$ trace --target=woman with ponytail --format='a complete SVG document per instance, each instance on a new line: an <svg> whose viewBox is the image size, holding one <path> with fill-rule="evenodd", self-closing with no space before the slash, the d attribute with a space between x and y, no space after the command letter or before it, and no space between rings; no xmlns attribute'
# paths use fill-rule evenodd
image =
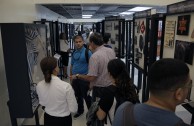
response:
<svg viewBox="0 0 194 126"><path fill-rule="evenodd" d="M41 69L44 75L44 80L40 81L37 85L36 89L39 99L39 103L43 106L45 107L44 121L44 125L47 126L72 126L72 122L71 113L75 113L77 110L77 104L73 89L72 88L70 84L61 80L57 77L59 70L58 66L57 65L57 60L53 57L46 57L42 59L40 63Z"/></svg>

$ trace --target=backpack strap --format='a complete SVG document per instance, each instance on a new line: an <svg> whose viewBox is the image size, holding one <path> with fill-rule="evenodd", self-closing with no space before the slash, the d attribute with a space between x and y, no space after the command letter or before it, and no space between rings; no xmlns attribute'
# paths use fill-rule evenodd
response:
<svg viewBox="0 0 194 126"><path fill-rule="evenodd" d="M112 126L112 123L109 112L108 112L107 116L108 116L111 126Z"/></svg>
<svg viewBox="0 0 194 126"><path fill-rule="evenodd" d="M135 126L134 111L134 104L133 104L129 102L128 103L124 109L124 114L123 112L124 116L124 126Z"/></svg>
<svg viewBox="0 0 194 126"><path fill-rule="evenodd" d="M134 112L134 104L130 102L127 101L125 102L119 106L119 107L116 112L116 114L114 118L113 126L135 126L135 122L134 115L133 110Z"/></svg>
<svg viewBox="0 0 194 126"><path fill-rule="evenodd" d="M85 56L87 64L89 63L89 53L88 55L89 49L87 47L85 50Z"/></svg>

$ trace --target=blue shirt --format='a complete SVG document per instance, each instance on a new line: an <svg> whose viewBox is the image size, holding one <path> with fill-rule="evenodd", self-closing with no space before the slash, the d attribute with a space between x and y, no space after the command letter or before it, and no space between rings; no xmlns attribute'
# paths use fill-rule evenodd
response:
<svg viewBox="0 0 194 126"><path fill-rule="evenodd" d="M77 50L74 52L73 53L71 60L72 69L72 73L73 75L76 74L87 74L88 72L88 63L86 61L85 52L86 48L84 47L80 48L82 49ZM92 54L90 50L88 50L88 54L89 58L90 58Z"/></svg>

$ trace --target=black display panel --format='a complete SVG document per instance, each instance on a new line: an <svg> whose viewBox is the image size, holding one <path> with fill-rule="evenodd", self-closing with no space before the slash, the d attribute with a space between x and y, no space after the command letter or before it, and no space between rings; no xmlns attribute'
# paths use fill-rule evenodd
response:
<svg viewBox="0 0 194 126"><path fill-rule="evenodd" d="M0 24L1 28L2 41L4 56L5 67L9 96L10 106L13 111L13 116L17 118L28 118L32 117L34 112L38 105L38 98L36 92L35 87L38 82L43 79L43 76L40 67L40 60L47 55L46 48L46 29L45 25L30 24L18 23L3 23L5 24Z"/></svg>

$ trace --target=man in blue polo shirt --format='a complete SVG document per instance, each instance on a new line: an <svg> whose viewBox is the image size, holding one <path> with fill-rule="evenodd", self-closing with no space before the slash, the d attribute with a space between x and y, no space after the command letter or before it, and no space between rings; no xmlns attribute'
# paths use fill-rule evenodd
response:
<svg viewBox="0 0 194 126"><path fill-rule="evenodd" d="M92 55L91 51L90 51L84 47L84 41L82 36L78 35L76 35L73 39L75 46L76 49L75 50L72 55L71 63L70 74L71 75L83 74L87 74L88 72L88 60L91 56ZM73 89L74 87L75 95L77 100L78 106L78 110L76 114L75 113L74 118L76 118L83 114L84 110L83 100L84 98L88 109L91 105L91 100L90 96L87 95L87 93L89 89L89 82L87 81L76 78L72 80L71 79L72 85Z"/></svg>

